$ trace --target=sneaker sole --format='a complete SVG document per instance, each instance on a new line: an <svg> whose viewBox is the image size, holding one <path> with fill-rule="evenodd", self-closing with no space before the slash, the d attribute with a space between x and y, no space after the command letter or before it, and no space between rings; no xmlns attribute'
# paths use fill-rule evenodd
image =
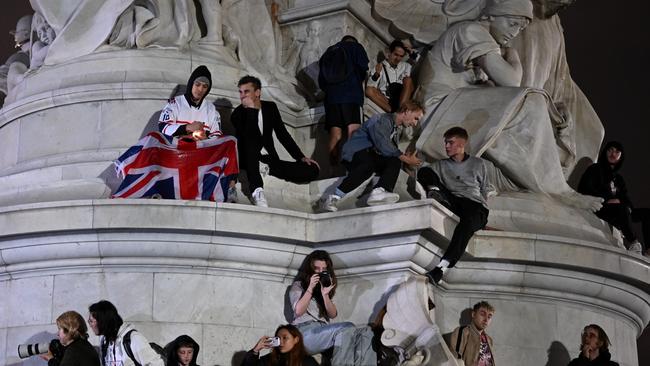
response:
<svg viewBox="0 0 650 366"><path fill-rule="evenodd" d="M399 200L399 196L395 196L397 197L387 197L383 199L379 200L370 200L370 198L367 202L367 204L372 206L377 205L388 204L397 203Z"/></svg>

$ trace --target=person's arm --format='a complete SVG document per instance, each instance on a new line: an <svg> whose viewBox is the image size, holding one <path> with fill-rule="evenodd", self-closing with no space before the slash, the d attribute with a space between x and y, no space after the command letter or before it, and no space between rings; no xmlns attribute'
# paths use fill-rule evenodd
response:
<svg viewBox="0 0 650 366"><path fill-rule="evenodd" d="M144 366L164 366L163 360L151 347L148 340L141 334L137 331L133 331L131 334L131 344L130 344L133 355L135 359L139 363Z"/></svg>
<svg viewBox="0 0 650 366"><path fill-rule="evenodd" d="M319 281L319 277L316 273L310 278L310 282L308 288L302 294L302 288L299 282L294 282L290 291L290 299L292 302L295 318L299 317L304 315L313 296L314 287L315 288Z"/></svg>
<svg viewBox="0 0 650 366"><path fill-rule="evenodd" d="M219 136L223 135L221 124L220 114L214 107L210 108L209 119L206 126L208 130L208 136Z"/></svg>
<svg viewBox="0 0 650 366"><path fill-rule="evenodd" d="M291 156L297 161L301 161L305 156L287 130L285 126L279 111L276 104L271 102L272 103L267 104L270 109L271 122L275 133L279 141L284 147Z"/></svg>
<svg viewBox="0 0 650 366"><path fill-rule="evenodd" d="M336 306L331 299L329 294L333 290L336 285L337 284L332 283L332 285L328 287L323 287L321 284L321 293L324 300L325 309L327 314L328 318L332 319L336 317L338 313L337 310Z"/></svg>
<svg viewBox="0 0 650 366"><path fill-rule="evenodd" d="M521 85L521 81L523 76L523 70L519 56L517 52L514 48L507 47L502 50L503 56L497 53L491 52L476 58L475 61L496 85L497 86L513 86L517 87Z"/></svg>
<svg viewBox="0 0 650 366"><path fill-rule="evenodd" d="M270 337L266 336L262 336L253 348L247 352L241 365L242 366L260 366L265 365L268 355L260 358L259 356L259 352L264 349L270 349L269 342Z"/></svg>
<svg viewBox="0 0 650 366"><path fill-rule="evenodd" d="M391 108L388 98L375 86L368 85L365 89L365 94L370 100L376 104L386 112L390 112ZM370 78L367 83L370 84Z"/></svg>

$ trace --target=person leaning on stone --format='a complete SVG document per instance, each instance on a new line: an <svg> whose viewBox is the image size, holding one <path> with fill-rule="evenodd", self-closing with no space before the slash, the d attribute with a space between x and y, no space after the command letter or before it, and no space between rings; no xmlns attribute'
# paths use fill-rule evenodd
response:
<svg viewBox="0 0 650 366"><path fill-rule="evenodd" d="M386 112L396 112L402 104L410 99L414 89L413 82L411 76L411 65L407 62L403 60L407 53L406 48L400 40L394 40L389 47L389 53L385 60L375 65L374 72L370 77L367 83L366 92L366 96Z"/></svg>
<svg viewBox="0 0 650 366"><path fill-rule="evenodd" d="M578 193L604 198L603 207L595 214L600 218L623 232L624 239L629 243L628 250L640 254L642 251L642 247L631 227L631 219L632 205L627 193L627 189L624 179L618 172L622 166L625 159L624 149L621 143L616 141L610 141L605 145L600 154L597 162L588 167L582 176L578 186Z"/></svg>
<svg viewBox="0 0 650 366"><path fill-rule="evenodd" d="M611 360L611 355L609 351L609 347L611 344L607 335L600 325L590 324L585 327L581 336L581 343L580 347L581 351L580 355L569 363L568 366L618 366L619 364Z"/></svg>
<svg viewBox="0 0 650 366"><path fill-rule="evenodd" d="M319 74L318 78L319 86L325 93L325 127L330 135L328 147L330 158L333 164L338 164L339 156L339 142L341 141L344 129L346 130L348 139L361 125L361 109L364 102L364 95L363 84L366 78L368 69L368 57L364 48L353 36L346 35L337 43L327 49L319 61Z"/></svg>
<svg viewBox="0 0 650 366"><path fill-rule="evenodd" d="M294 183L306 183L316 179L320 171L320 166L316 161L306 157L289 133L285 126L277 106L274 102L261 100L261 82L258 78L251 76L245 76L238 81L239 93L241 104L235 108L231 116L231 120L234 126L238 143L238 147L240 168L247 171L247 174L252 201L256 206L269 207L264 192L263 181L260 171L260 162L268 165L270 175ZM295 162L280 160L274 144L274 135L295 160Z"/></svg>
<svg viewBox="0 0 650 366"><path fill-rule="evenodd" d="M454 330L451 336L450 343L450 348L456 357L463 360L466 366L495 366L493 351L493 339L485 332L492 320L495 310L493 306L485 301L480 301L474 305L471 315L471 321L469 325L459 327Z"/></svg>
<svg viewBox="0 0 650 366"><path fill-rule="evenodd" d="M362 126L344 145L342 151L342 161L348 172L346 176L333 194L327 195L321 202L321 208L326 211L338 211L337 203L347 194L359 186L375 172L380 176L379 180L370 194L367 201L369 205L375 205L398 202L399 198L398 194L392 192L396 183L402 163L412 166L417 166L422 162L412 153L403 153L398 147L398 127L402 126L406 127L415 126L423 115L424 110L420 103L410 101L402 104L397 113L391 113L377 114L365 122Z"/></svg>
<svg viewBox="0 0 650 366"><path fill-rule="evenodd" d="M452 127L443 134L445 149L448 158L420 168L417 173L417 180L427 192L427 197L436 199L447 207L459 217L459 222L455 229L448 247L439 264L426 274L430 282L436 284L441 280L444 273L448 268L453 268L465 251L468 243L474 233L486 225L489 212L487 205L487 199L496 192L488 180L488 162L483 159L471 156L464 151L469 137L466 130L460 127Z"/></svg>

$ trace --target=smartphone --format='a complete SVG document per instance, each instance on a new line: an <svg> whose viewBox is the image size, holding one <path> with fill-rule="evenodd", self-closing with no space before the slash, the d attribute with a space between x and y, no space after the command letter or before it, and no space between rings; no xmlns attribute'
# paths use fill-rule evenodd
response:
<svg viewBox="0 0 650 366"><path fill-rule="evenodd" d="M278 337L271 337L273 338L269 338L268 341L267 341L270 347L279 347L280 345L280 338Z"/></svg>

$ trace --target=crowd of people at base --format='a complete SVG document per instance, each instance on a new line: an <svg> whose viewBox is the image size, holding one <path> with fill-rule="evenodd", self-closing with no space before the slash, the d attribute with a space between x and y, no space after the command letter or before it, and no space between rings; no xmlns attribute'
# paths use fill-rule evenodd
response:
<svg viewBox="0 0 650 366"><path fill-rule="evenodd" d="M373 342L374 332L369 325L357 326L350 322L332 322L339 314L333 301L337 279L330 255L326 251L316 250L306 257L289 292L289 300L293 314L291 324L280 325L276 330L273 337L263 336L244 356L241 366L314 366L319 364L312 356L320 353L324 361L333 366L385 366L400 363L394 359L390 362L377 356L377 345ZM200 347L198 343L188 335L181 335L162 348L153 343L130 324L124 322L114 305L110 301L103 300L89 306L88 326L81 314L74 311L63 312L56 320L58 338L64 349L55 353L51 350L40 357L48 362L48 366L196 366ZM470 323L456 328L451 334L448 346L454 356L464 361L466 366L495 366L499 357L495 355L493 339L486 333L495 313L495 308L486 301L480 301L472 307ZM581 337L580 354L567 366L618 366L611 359L609 338L603 329L594 323L584 327ZM88 327L100 338L98 350L88 342Z"/></svg>

